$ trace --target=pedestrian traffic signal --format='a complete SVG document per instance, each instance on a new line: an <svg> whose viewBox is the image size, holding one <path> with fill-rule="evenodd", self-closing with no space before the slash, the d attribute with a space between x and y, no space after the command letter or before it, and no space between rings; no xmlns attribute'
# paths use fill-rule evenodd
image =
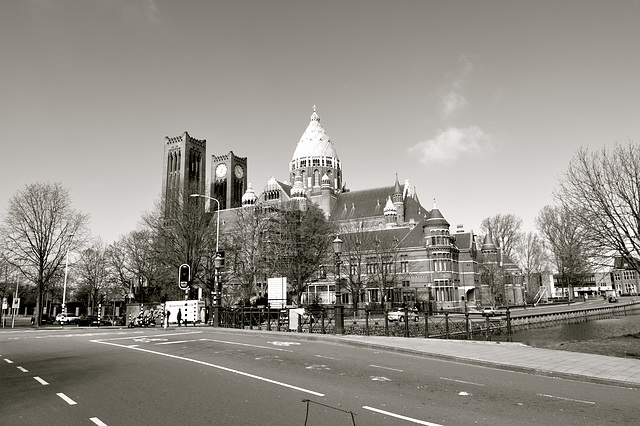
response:
<svg viewBox="0 0 640 426"><path fill-rule="evenodd" d="M182 264L179 268L179 288L183 290L187 290L189 287L191 279L190 270L190 266L187 264Z"/></svg>

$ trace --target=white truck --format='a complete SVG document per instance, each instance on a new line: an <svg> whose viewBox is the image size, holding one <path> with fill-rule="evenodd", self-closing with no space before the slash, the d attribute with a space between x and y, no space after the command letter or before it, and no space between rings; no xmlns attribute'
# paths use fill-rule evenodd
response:
<svg viewBox="0 0 640 426"><path fill-rule="evenodd" d="M194 325L205 321L204 314L205 316L205 302L200 300L184 300L182 301L165 301L165 311L170 311L169 320L169 325L173 324L177 326L178 316L179 309L181 313L181 321L183 325L192 324Z"/></svg>

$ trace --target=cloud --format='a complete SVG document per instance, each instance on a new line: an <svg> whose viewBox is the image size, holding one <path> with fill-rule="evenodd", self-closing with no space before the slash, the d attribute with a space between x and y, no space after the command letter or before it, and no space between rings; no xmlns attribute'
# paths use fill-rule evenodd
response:
<svg viewBox="0 0 640 426"><path fill-rule="evenodd" d="M459 58L460 65L454 78L446 88L442 91L441 98L438 108L443 119L448 119L454 116L468 104L466 97L462 93L463 89L470 75L474 68L474 64L470 60L468 56L464 55Z"/></svg>
<svg viewBox="0 0 640 426"><path fill-rule="evenodd" d="M409 153L418 153L420 157L420 162L424 164L435 163L450 163L460 158L474 156L485 152L494 148L494 142L491 136L477 126L471 126L464 128L459 128L451 127L443 131L439 131L435 137L429 140L420 142L409 149Z"/></svg>

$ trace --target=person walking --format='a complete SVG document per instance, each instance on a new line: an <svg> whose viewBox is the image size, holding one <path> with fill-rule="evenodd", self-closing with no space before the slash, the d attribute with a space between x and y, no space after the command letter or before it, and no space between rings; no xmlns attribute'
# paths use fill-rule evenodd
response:
<svg viewBox="0 0 640 426"><path fill-rule="evenodd" d="M181 321L182 317L181 309L179 307L177 314L177 321L179 327L181 325Z"/></svg>
<svg viewBox="0 0 640 426"><path fill-rule="evenodd" d="M167 328L169 323L170 317L171 312L168 310L166 310L165 317L165 321L164 326L165 330Z"/></svg>

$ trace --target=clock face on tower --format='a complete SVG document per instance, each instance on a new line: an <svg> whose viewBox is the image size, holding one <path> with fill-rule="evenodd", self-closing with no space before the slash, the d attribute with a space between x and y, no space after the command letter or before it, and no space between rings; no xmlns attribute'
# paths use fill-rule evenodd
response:
<svg viewBox="0 0 640 426"><path fill-rule="evenodd" d="M216 176L220 178L225 177L227 172L227 168L226 164L222 163L216 167Z"/></svg>
<svg viewBox="0 0 640 426"><path fill-rule="evenodd" d="M243 177L244 173L243 167L240 165L236 165L234 169L235 175L238 179L241 179Z"/></svg>

